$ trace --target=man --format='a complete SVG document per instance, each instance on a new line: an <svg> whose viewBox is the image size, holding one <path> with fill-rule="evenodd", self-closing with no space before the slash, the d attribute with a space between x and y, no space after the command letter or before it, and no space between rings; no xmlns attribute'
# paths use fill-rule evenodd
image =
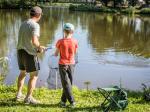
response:
<svg viewBox="0 0 150 112"><path fill-rule="evenodd" d="M20 74L18 78L18 85L17 83L18 89L16 97L17 102L18 101L22 99L24 99L24 102L28 104L33 103L31 104L36 104L40 102L38 101L32 97L32 93L35 87L38 76L38 70L40 70L39 62L38 61L37 52L38 52L42 53L45 49L45 47L44 46L40 46L39 40L40 32L40 27L38 23L37 23L40 19L42 14L42 10L40 7L36 6L30 10L30 19L26 20L28 21L23 22L20 28L19 32L17 49L17 53L18 63L20 71ZM22 94L22 89L23 87L26 74L27 73L31 74L30 75L30 78L28 82L28 89L26 97Z"/></svg>

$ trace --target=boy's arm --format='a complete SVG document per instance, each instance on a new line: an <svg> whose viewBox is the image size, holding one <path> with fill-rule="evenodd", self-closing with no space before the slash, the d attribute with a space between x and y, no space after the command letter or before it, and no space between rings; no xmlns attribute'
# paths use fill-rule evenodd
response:
<svg viewBox="0 0 150 112"><path fill-rule="evenodd" d="M58 40L56 44L56 50L54 54L54 56L58 56L59 55L59 51L60 41Z"/></svg>
<svg viewBox="0 0 150 112"><path fill-rule="evenodd" d="M54 54L56 56L60 55L59 54L59 49L57 47L56 50Z"/></svg>
<svg viewBox="0 0 150 112"><path fill-rule="evenodd" d="M75 52L75 56L77 54L78 50L78 48L76 48Z"/></svg>
<svg viewBox="0 0 150 112"><path fill-rule="evenodd" d="M76 40L76 44L75 49L76 47L75 52L75 56L78 52L78 42Z"/></svg>

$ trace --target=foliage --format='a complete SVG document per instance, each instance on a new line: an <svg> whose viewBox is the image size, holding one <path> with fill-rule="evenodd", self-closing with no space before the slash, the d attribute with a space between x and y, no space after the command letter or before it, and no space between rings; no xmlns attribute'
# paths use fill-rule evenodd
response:
<svg viewBox="0 0 150 112"><path fill-rule="evenodd" d="M143 14L150 14L150 8L144 8L140 10L140 13Z"/></svg>
<svg viewBox="0 0 150 112"><path fill-rule="evenodd" d="M16 85L9 86L1 85L0 86L0 111L3 112L20 112L20 111L24 112L28 111L33 112L58 112L56 111L63 112L94 112L101 111L101 109L99 106L99 105L104 99L98 92L97 90L91 90L87 91L85 90L81 90L76 87L73 87L73 91L76 101L77 104L75 108L68 108L70 107L64 108L60 108L58 104L60 100L61 94L61 89L55 90L50 90L46 88L39 88L35 90L34 94L33 94L35 98L39 99L42 103L37 105L26 105L22 102L18 102L14 101L14 99L16 92ZM142 94L137 92L131 92L130 90L129 95L129 105L125 111L126 112L146 112L150 111L150 106L149 108L150 103L148 103L143 100L142 99ZM23 92L24 94L27 90L26 86L23 90ZM139 95L136 97L132 96L134 95Z"/></svg>
<svg viewBox="0 0 150 112"><path fill-rule="evenodd" d="M31 0L33 1L29 0L0 0L0 7L3 8L21 8L19 7L27 8L35 4L36 2L36 0Z"/></svg>
<svg viewBox="0 0 150 112"><path fill-rule="evenodd" d="M8 58L6 57L1 57L0 60L0 83L2 83L2 82L6 76L6 75L8 71Z"/></svg>
<svg viewBox="0 0 150 112"><path fill-rule="evenodd" d="M87 4L75 5L71 4L73 5L70 5L69 9L72 10L85 11L91 11L104 12L113 12L111 13L116 12L117 12L116 9L113 9L105 7L99 7L101 8L97 7L96 7L92 4Z"/></svg>
<svg viewBox="0 0 150 112"><path fill-rule="evenodd" d="M137 4L138 0L128 0L129 2L130 7L131 6L135 6Z"/></svg>
<svg viewBox="0 0 150 112"><path fill-rule="evenodd" d="M122 13L133 14L137 11L136 10L135 8L131 6L132 7L130 7L126 9L121 10Z"/></svg>

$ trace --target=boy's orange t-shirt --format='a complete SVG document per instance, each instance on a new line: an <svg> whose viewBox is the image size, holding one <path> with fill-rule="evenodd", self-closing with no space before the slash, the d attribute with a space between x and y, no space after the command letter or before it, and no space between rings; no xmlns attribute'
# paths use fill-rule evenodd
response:
<svg viewBox="0 0 150 112"><path fill-rule="evenodd" d="M60 55L59 64L66 65L71 64L75 64L75 60L74 59L75 53L78 47L78 44L76 39L72 38L65 38L58 40L58 42L56 43L56 47L59 49Z"/></svg>

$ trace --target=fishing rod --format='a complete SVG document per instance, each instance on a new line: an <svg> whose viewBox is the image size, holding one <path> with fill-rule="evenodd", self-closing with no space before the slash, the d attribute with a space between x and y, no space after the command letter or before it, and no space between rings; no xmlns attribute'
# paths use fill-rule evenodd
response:
<svg viewBox="0 0 150 112"><path fill-rule="evenodd" d="M45 48L44 51L49 51L47 50L53 49L56 47L54 46L49 46ZM37 51L37 53L41 52L38 50L40 49L35 50Z"/></svg>
<svg viewBox="0 0 150 112"><path fill-rule="evenodd" d="M54 46L48 46L50 47L46 47L45 50L46 51L48 51L50 49L54 49L56 47Z"/></svg>

